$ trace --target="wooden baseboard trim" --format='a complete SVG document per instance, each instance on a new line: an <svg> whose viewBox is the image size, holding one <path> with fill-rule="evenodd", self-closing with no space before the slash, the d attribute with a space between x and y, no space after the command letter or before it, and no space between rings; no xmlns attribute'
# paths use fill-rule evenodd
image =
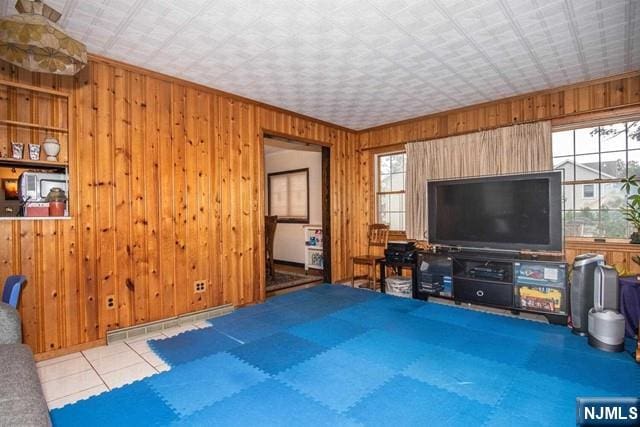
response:
<svg viewBox="0 0 640 427"><path fill-rule="evenodd" d="M106 338L102 339L96 340L71 346L59 349L49 351L41 353L34 354L34 358L36 362L54 358L77 352L100 346L107 345Z"/></svg>

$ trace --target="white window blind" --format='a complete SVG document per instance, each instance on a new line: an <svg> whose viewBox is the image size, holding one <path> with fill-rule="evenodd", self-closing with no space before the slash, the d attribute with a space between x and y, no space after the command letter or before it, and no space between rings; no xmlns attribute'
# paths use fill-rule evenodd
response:
<svg viewBox="0 0 640 427"><path fill-rule="evenodd" d="M281 172L269 174L269 214L278 216L278 222L308 222L308 169L293 171Z"/></svg>

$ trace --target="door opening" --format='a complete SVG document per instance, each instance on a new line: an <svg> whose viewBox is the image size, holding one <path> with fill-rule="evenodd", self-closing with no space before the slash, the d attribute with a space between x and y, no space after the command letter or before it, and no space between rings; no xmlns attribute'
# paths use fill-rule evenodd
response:
<svg viewBox="0 0 640 427"><path fill-rule="evenodd" d="M330 147L309 141L286 138L265 132L263 136L264 163L265 248L266 296L301 287L306 287L331 280L330 185Z"/></svg>

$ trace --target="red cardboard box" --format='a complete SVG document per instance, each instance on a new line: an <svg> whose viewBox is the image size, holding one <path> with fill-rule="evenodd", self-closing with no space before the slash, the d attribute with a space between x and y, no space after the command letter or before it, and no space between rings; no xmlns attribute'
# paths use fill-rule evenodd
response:
<svg viewBox="0 0 640 427"><path fill-rule="evenodd" d="M24 217L49 217L49 202L27 202L25 206L24 213Z"/></svg>

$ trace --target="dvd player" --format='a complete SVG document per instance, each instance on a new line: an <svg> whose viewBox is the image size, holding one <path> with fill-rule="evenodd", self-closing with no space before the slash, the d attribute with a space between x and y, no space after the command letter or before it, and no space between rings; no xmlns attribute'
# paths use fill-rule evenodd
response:
<svg viewBox="0 0 640 427"><path fill-rule="evenodd" d="M489 279L504 280L506 274L504 269L502 268L486 266L478 266L470 269L468 273L470 277L475 278L482 278Z"/></svg>

